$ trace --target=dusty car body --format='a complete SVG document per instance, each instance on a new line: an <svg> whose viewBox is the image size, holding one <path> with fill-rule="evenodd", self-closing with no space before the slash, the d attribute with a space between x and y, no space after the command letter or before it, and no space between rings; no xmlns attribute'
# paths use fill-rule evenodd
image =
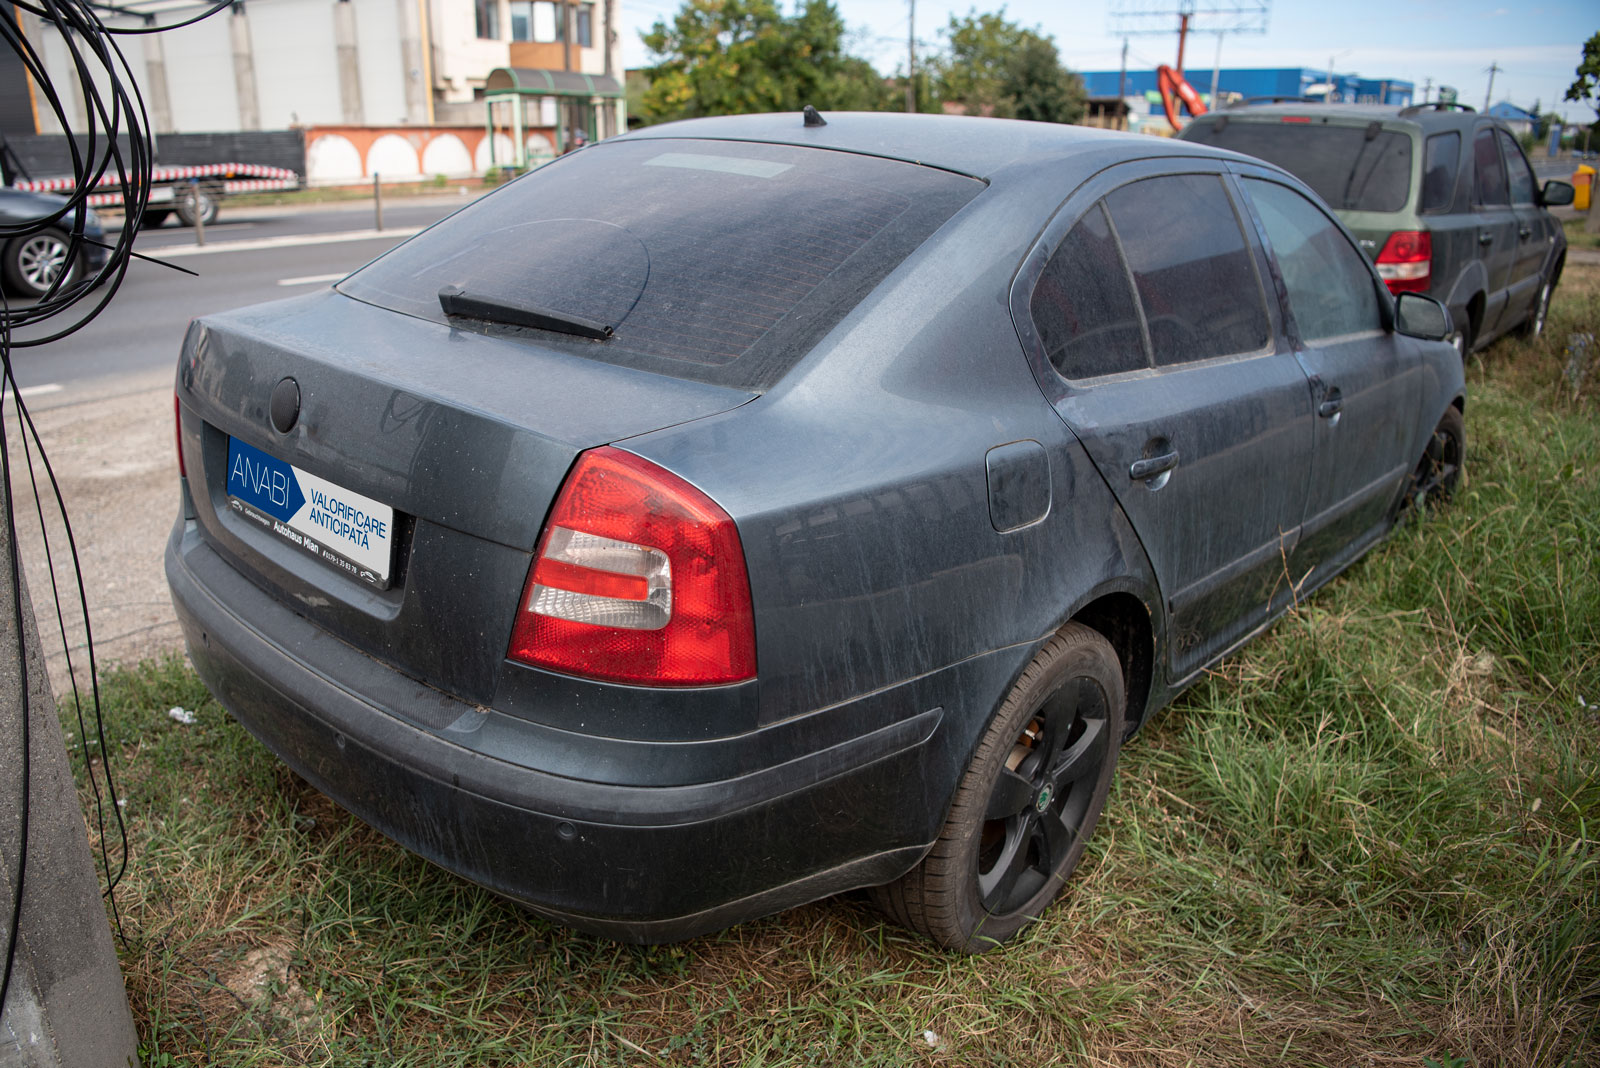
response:
<svg viewBox="0 0 1600 1068"><path fill-rule="evenodd" d="M231 713L317 788L416 852L564 923L634 941L681 939L853 887L876 886L889 913L950 946L981 950L1021 926L1054 896L1095 824L1121 742L1191 680L1381 538L1404 500L1459 470L1460 438L1435 433L1465 402L1459 361L1448 345L1400 334L1391 298L1343 229L1322 217L1369 324L1324 340L1298 328L1256 201L1307 197L1297 181L1262 163L1181 143L995 120L841 114L818 126L784 114L659 126L575 152L493 194L326 292L198 320L185 340L176 381L184 499L165 565L194 666ZM356 559L273 512L273 472L289 472L344 525L392 538L386 561ZM1179 231L1173 262L1123 275L1123 305L1108 274L1075 305L1071 250L1122 248L1077 237L1112 220L1156 258ZM1193 271L1249 281L1240 307L1212 300L1192 323L1160 294ZM1238 248L1197 244L1196 212L1210 203ZM712 346L723 319L749 310L740 340ZM772 279L808 262L824 266L783 292ZM646 527L687 522L699 549ZM1131 316L1090 329L1090 305ZM610 527L611 492L635 534ZM1172 202L1169 178L1206 203ZM941 887L966 909L940 913Z"/></svg>

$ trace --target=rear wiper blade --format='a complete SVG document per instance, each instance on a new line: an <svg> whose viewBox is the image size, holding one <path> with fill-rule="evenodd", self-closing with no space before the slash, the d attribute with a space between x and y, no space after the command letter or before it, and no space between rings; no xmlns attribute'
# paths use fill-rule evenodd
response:
<svg viewBox="0 0 1600 1068"><path fill-rule="evenodd" d="M439 290L438 299L445 314L505 324L552 331L598 340L606 340L613 335L613 326L571 314L469 294L459 285L446 285Z"/></svg>

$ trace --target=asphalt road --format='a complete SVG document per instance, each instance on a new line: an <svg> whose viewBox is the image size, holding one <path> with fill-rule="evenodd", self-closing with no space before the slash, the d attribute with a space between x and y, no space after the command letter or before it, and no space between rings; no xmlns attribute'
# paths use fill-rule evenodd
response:
<svg viewBox="0 0 1600 1068"><path fill-rule="evenodd" d="M36 411L147 388L170 377L187 323L196 316L309 292L370 261L406 237L468 203L468 197L451 195L405 200L384 205L384 231L375 233L372 202L305 208L223 208L218 224L206 228L206 247L196 247L192 229L169 226L141 233L134 251L168 260L198 274L194 277L154 263L134 260L110 305L92 322L70 337L38 348L13 350L14 371L30 407Z"/></svg>

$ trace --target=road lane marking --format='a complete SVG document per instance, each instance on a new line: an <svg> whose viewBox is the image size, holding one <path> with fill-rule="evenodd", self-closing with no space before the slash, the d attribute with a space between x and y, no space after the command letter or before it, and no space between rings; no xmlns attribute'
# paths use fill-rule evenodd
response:
<svg viewBox="0 0 1600 1068"><path fill-rule="evenodd" d="M64 387L59 383L47 383L23 388L17 393L24 399L36 396L48 395L61 391ZM14 395L8 384L3 392L5 402L10 403L14 401Z"/></svg>
<svg viewBox="0 0 1600 1068"><path fill-rule="evenodd" d="M337 281L347 276L351 272L338 272L336 273L280 279L275 284L283 287L326 283Z"/></svg>
<svg viewBox="0 0 1600 1068"><path fill-rule="evenodd" d="M158 259L167 259L218 253L251 251L385 239L397 241L418 234L422 227L396 229L348 231L318 234L296 235L223 242L205 245L144 246L136 249L144 255Z"/></svg>

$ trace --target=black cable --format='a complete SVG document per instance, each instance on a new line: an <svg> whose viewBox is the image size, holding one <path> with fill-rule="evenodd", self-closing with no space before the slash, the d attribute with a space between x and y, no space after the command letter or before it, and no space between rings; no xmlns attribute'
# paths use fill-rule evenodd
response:
<svg viewBox="0 0 1600 1068"><path fill-rule="evenodd" d="M81 561L61 488L14 375L12 350L49 345L84 327L108 305L124 280L148 203L154 156L144 104L131 68L115 38L193 25L232 4L223 0L191 18L165 26L108 28L88 0L12 0L12 5L0 5L0 41L11 48L34 87L36 100L65 133L74 186L54 212L22 223L0 224L0 245L50 231L66 237L65 267L34 303L16 307L0 293L0 405L9 391L17 409L18 427L56 605L56 617L71 682L87 774L94 796L105 890L117 935L128 946L114 892L128 866L128 839L112 769L101 706L98 672ZM26 882L31 792L31 706L22 605L22 578L6 421L0 407L0 474L6 485L5 531L11 547L10 577L21 686L22 728L20 847L0 984L0 1012L9 994ZM67 538L83 619L95 745L91 743L72 655L34 458L36 449ZM65 46L85 115L82 131L76 131L42 59L21 27L15 8L31 13L56 31ZM101 190L120 194L125 222L115 241L108 244L88 235L91 197ZM110 862L105 807L109 801L122 851L115 872ZM107 249L105 263L89 278L82 269L90 246ZM50 323L53 327L40 335L18 339L16 330ZM96 747L106 787L102 795L92 756Z"/></svg>

